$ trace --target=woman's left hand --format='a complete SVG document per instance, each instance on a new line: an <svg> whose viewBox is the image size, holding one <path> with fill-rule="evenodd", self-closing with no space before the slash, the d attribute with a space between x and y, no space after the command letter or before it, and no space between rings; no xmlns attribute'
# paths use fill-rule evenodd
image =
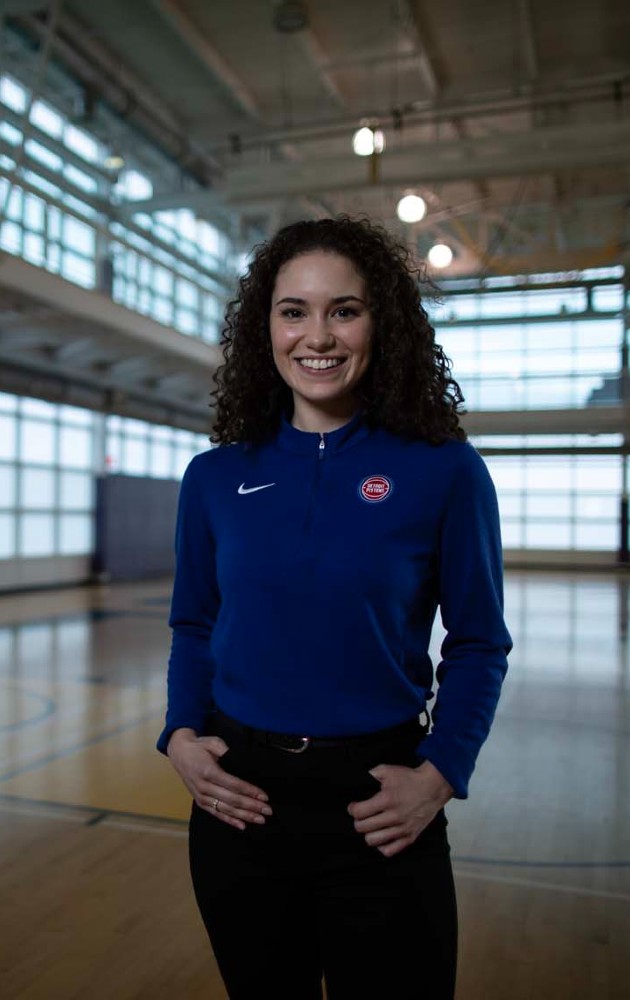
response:
<svg viewBox="0 0 630 1000"><path fill-rule="evenodd" d="M363 834L368 845L376 847L384 855L388 857L395 855L411 844L435 817L437 813L454 794L453 788L430 761L425 761L417 768L394 765L379 765L368 772L380 782L382 789L369 799L351 803L348 809L358 833Z"/></svg>

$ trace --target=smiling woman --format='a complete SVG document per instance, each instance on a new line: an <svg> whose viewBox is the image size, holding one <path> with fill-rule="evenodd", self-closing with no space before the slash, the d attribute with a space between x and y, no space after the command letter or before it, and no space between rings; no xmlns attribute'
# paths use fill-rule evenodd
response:
<svg viewBox="0 0 630 1000"><path fill-rule="evenodd" d="M304 431L335 430L350 418L358 407L355 391L371 360L373 323L367 300L366 282L347 258L327 252L315 251L292 258L280 269L275 283L270 319L270 330L273 358L278 372L293 394L293 425Z"/></svg>
<svg viewBox="0 0 630 1000"><path fill-rule="evenodd" d="M500 536L496 498L486 467L458 424L460 394L419 299L418 277L404 249L370 223L343 218L296 223L259 248L228 312L223 342L225 363L217 373L215 441L222 446L193 458L182 483L177 530L177 566L170 620L173 631L166 726L158 742L191 793L190 864L197 901L230 997L247 1000L269 991L279 1000L320 999L323 974L329 1000L425 997L429 1000L453 1000L458 925L443 806L453 795L465 799L476 756L490 728L512 642L503 622ZM436 672L427 651L438 603L447 632ZM427 709L439 687L432 728Z"/></svg>

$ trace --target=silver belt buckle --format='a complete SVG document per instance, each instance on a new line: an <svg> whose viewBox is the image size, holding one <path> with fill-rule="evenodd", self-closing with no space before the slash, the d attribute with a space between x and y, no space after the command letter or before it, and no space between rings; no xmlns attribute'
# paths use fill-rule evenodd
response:
<svg viewBox="0 0 630 1000"><path fill-rule="evenodd" d="M281 747L281 749L294 754L299 754L304 752L310 744L312 738L304 736L299 738L301 741L301 746L295 748L287 747Z"/></svg>

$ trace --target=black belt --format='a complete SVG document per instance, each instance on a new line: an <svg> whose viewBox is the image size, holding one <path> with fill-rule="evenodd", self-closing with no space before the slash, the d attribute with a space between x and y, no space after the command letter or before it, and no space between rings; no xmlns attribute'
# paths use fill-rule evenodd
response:
<svg viewBox="0 0 630 1000"><path fill-rule="evenodd" d="M343 748L348 750L359 749L405 736L421 739L427 734L429 722L425 724L420 722L419 718L414 718L392 727L375 732L342 737L318 737L283 734L258 729L242 723L217 710L215 717L240 734L267 747L283 750L292 753L302 753L308 748Z"/></svg>

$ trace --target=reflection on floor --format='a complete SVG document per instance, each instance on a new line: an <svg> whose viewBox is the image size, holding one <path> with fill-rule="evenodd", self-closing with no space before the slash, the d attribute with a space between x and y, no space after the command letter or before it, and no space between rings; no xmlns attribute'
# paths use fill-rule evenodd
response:
<svg viewBox="0 0 630 1000"><path fill-rule="evenodd" d="M164 758L153 750L163 715L169 581L149 584L85 588L7 597L0 599L0 890L4 903L0 932L11 963L3 965L2 997L38 1000L89 996L120 1000L181 996L191 1000L225 997L191 898L186 865L185 823L190 801ZM492 736L482 752L468 802L453 802L448 809L460 904L462 935L458 1000L582 1000L629 997L630 965L630 672L628 653L628 580L625 576L540 574L510 573L506 581L506 617L516 645ZM437 658L442 632L436 627L431 649Z"/></svg>

